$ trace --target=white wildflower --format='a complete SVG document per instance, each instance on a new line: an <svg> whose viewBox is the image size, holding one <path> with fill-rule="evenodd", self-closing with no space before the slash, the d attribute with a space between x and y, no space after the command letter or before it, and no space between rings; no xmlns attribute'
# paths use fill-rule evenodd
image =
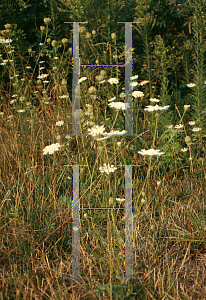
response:
<svg viewBox="0 0 206 300"><path fill-rule="evenodd" d="M133 80L138 79L138 75L134 75L136 76L130 77L130 80Z"/></svg>
<svg viewBox="0 0 206 300"><path fill-rule="evenodd" d="M134 87L138 85L138 83L137 82L133 82L129 84L131 85L130 86Z"/></svg>
<svg viewBox="0 0 206 300"><path fill-rule="evenodd" d="M197 85L193 83L192 83L187 84L188 87L193 87Z"/></svg>
<svg viewBox="0 0 206 300"><path fill-rule="evenodd" d="M164 152L160 152L160 150L156 149L151 149L147 150L143 149L142 150L137 152L142 155L147 155L151 156L156 155L158 156L164 154Z"/></svg>
<svg viewBox="0 0 206 300"><path fill-rule="evenodd" d="M116 198L116 200L120 202L124 202L125 200L125 198Z"/></svg>
<svg viewBox="0 0 206 300"><path fill-rule="evenodd" d="M86 80L87 78L88 77L83 77L79 79L78 82L79 83L80 83Z"/></svg>
<svg viewBox="0 0 206 300"><path fill-rule="evenodd" d="M182 128L184 126L181 124L177 125L176 124L175 128L178 129Z"/></svg>
<svg viewBox="0 0 206 300"><path fill-rule="evenodd" d="M48 74L44 74L40 75L36 78L43 79L44 79L48 76L50 75Z"/></svg>
<svg viewBox="0 0 206 300"><path fill-rule="evenodd" d="M67 95L63 95L58 97L61 99L68 98L70 97Z"/></svg>
<svg viewBox="0 0 206 300"><path fill-rule="evenodd" d="M56 126L62 126L64 123L64 121L58 121L57 123L56 121Z"/></svg>
<svg viewBox="0 0 206 300"><path fill-rule="evenodd" d="M193 128L192 131L196 132L201 130L201 128Z"/></svg>
<svg viewBox="0 0 206 300"><path fill-rule="evenodd" d="M88 129L90 135L92 135L94 137L98 136L104 132L105 130L104 125L100 126L99 125L95 125L90 129Z"/></svg>
<svg viewBox="0 0 206 300"><path fill-rule="evenodd" d="M195 122L193 121L189 121L188 124L191 125L195 125Z"/></svg>
<svg viewBox="0 0 206 300"><path fill-rule="evenodd" d="M111 84L115 84L119 83L119 80L115 78L111 78L107 81Z"/></svg>
<svg viewBox="0 0 206 300"><path fill-rule="evenodd" d="M133 93L132 91L132 96L136 98L139 97L143 97L144 95L144 93L140 91L134 91Z"/></svg>
<svg viewBox="0 0 206 300"><path fill-rule="evenodd" d="M170 125L166 127L169 129L173 128L173 125Z"/></svg>
<svg viewBox="0 0 206 300"><path fill-rule="evenodd" d="M17 112L21 113L26 111L24 110L18 110Z"/></svg>
<svg viewBox="0 0 206 300"><path fill-rule="evenodd" d="M188 151L188 148L185 148L181 149L182 152L184 152Z"/></svg>
<svg viewBox="0 0 206 300"><path fill-rule="evenodd" d="M146 80L143 81L138 84L141 86L142 86L150 82Z"/></svg>
<svg viewBox="0 0 206 300"><path fill-rule="evenodd" d="M150 98L150 101L153 102L160 102L160 100L155 98Z"/></svg>
<svg viewBox="0 0 206 300"><path fill-rule="evenodd" d="M168 105L163 107L158 106L158 105L153 106L147 105L149 106L145 106L147 107L143 110L147 111L152 112L150 111L164 110L168 109L170 107Z"/></svg>
<svg viewBox="0 0 206 300"><path fill-rule="evenodd" d="M15 103L17 100L11 100L10 103L11 104Z"/></svg>
<svg viewBox="0 0 206 300"><path fill-rule="evenodd" d="M119 132L121 131L113 131L109 133L101 133L106 136L118 135L122 135L126 133L128 131L122 130L124 131Z"/></svg>
<svg viewBox="0 0 206 300"><path fill-rule="evenodd" d="M116 97L114 97L109 100L107 101L110 102L116 99Z"/></svg>
<svg viewBox="0 0 206 300"><path fill-rule="evenodd" d="M55 151L59 151L60 147L61 147L60 143L54 143L56 144L52 144L48 146L46 146L43 150L43 155L49 154L53 154Z"/></svg>
<svg viewBox="0 0 206 300"><path fill-rule="evenodd" d="M14 41L10 39L6 39L2 38L4 39L0 39L0 43L7 44L10 42Z"/></svg>
<svg viewBox="0 0 206 300"><path fill-rule="evenodd" d="M112 165L111 166L108 164L109 165L103 164L103 166L99 168L100 172L103 173L104 173L104 172L108 174L115 171L117 168Z"/></svg>
<svg viewBox="0 0 206 300"><path fill-rule="evenodd" d="M119 102L113 102L108 104L111 108L126 110L124 109L126 109L131 106L127 103Z"/></svg>

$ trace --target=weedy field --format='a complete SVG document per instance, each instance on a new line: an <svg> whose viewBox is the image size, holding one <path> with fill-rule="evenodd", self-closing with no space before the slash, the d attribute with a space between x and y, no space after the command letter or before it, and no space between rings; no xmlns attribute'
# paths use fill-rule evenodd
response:
<svg viewBox="0 0 206 300"><path fill-rule="evenodd" d="M175 105L176 119L172 118L171 108L164 93L155 97L155 88L151 97L145 97L146 93L154 87L150 81L135 74L130 78L132 90L134 137L126 136L124 128L125 112L128 108L125 102L124 72L118 68L81 68L79 79L81 98L81 109L74 114L76 118L80 117L80 131L88 136L69 136L72 132L72 94L68 90L66 59L72 61L72 49L67 47L67 37L58 42L47 37L51 18L45 18L41 31L47 36L40 44L40 53L36 54L29 48L29 61L22 60L22 70L15 63L17 53L15 35L11 36L13 28L11 24L6 24L0 39L2 76L9 76L10 82L1 92L0 139L0 181L1 185L0 222L0 299L167 299L205 299L206 257L206 226L205 209L206 181L205 158L205 102L200 93L205 87L204 76L197 70L195 83L186 82L189 92L194 96L193 105L184 105L183 110ZM116 277L124 277L125 208L125 168L118 165L132 165L133 213L133 275L136 279L121 280ZM72 166L64 165L85 165L79 167L80 249L80 265L81 275L89 280L78 280L64 279L72 276ZM112 43L103 46L95 64L108 63L108 54L111 63L120 63L124 58L123 51L117 52L116 35L112 33ZM87 32L86 26L80 26L80 34L82 38L82 47L90 48L98 56L94 49L95 41L91 39L97 31ZM45 53L50 48L50 63L41 60L41 53ZM29 62L32 58L36 62L36 75ZM159 49L164 46L163 41L159 35L158 40ZM86 63L87 53L85 49L81 63ZM188 113L191 109L193 112L188 120ZM106 208L101 210L88 208ZM60 46L63 51L58 53ZM166 82L163 75L162 82Z"/></svg>

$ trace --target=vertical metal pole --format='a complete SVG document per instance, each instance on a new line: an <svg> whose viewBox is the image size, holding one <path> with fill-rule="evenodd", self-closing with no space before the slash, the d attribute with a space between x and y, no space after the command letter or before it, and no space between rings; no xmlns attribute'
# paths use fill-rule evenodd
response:
<svg viewBox="0 0 206 300"><path fill-rule="evenodd" d="M73 25L73 71L72 92L72 135L80 135L80 85L78 81L79 81L80 64L79 51L79 22L74 22Z"/></svg>
<svg viewBox="0 0 206 300"><path fill-rule="evenodd" d="M125 277L126 279L134 277L133 276L133 254L132 235L133 220L132 211L132 166L130 165L125 165Z"/></svg>
<svg viewBox="0 0 206 300"><path fill-rule="evenodd" d="M129 106L125 111L125 130L128 132L124 135L131 136L133 135L133 107L132 92L132 88L129 83L131 83L130 77L132 77L133 62L132 51L132 22L128 22L126 23L125 24L125 104L129 104Z"/></svg>

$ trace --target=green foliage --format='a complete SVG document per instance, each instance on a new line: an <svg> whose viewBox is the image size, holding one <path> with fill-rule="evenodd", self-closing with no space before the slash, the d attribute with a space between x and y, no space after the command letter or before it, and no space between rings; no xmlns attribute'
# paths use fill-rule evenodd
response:
<svg viewBox="0 0 206 300"><path fill-rule="evenodd" d="M136 299L137 292L135 288L135 291L132 290L134 289L133 287L129 281L129 285L128 286L125 284L117 284L112 286L112 293L113 299L123 299L127 300L132 299ZM104 291L105 296L102 296L101 294L102 299L108 299L108 298L110 295L110 290L111 286L110 283L108 283L103 285L102 286L100 282L97 282L97 287L96 292L99 293L103 293ZM140 294L138 295L139 299L143 299ZM96 299L98 299L97 296Z"/></svg>

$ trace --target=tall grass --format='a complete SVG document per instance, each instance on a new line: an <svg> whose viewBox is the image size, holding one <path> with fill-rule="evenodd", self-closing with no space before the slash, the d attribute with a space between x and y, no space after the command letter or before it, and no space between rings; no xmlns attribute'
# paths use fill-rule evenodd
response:
<svg viewBox="0 0 206 300"><path fill-rule="evenodd" d="M33 58L38 66L38 79L34 75L35 71L28 68L30 62L22 58L22 72L15 63L16 53L11 43L1 42L2 59L9 60L2 63L3 75L10 76L10 85L5 88L2 77L1 97L2 101L0 147L1 168L0 249L0 299L194 299L194 297L205 297L205 178L205 127L203 110L205 103L202 91L204 79L201 52L202 43L196 42L196 59L195 86L185 82L195 95L192 104L188 101L181 109L176 106L177 114L180 120L177 125L168 113L170 108L154 110L156 104L162 107L172 104L167 100L166 53L162 39L159 35L155 42L156 56L154 64L160 66L162 87L160 95L151 95L152 77L136 78L133 90L141 92L133 100L135 133L143 135L132 138L112 135L104 138L101 133L124 130L124 112L108 106L114 102L124 102L124 77L120 69L107 68L101 69L82 68L80 78L85 77L80 84L81 90L81 133L91 133L86 137L70 137L65 134L71 134L72 108L71 95L68 91L67 72L66 66L69 57L71 63L72 58L68 40L56 41L48 40L50 22L48 17L41 31L45 36L38 54L29 49L29 59ZM133 168L133 235L134 275L137 279L123 281L116 277L124 277L124 231L125 225L124 210L86 210L82 208L124 208L124 168L117 165L141 165ZM88 165L80 169L81 276L89 277L88 281L69 280L63 279L72 275L72 168L63 165ZM88 33L85 25L80 27L82 56L82 63L88 64L90 58L96 58L96 63L121 63L124 58L118 46L118 41L113 33L111 43L99 45L95 44L95 32ZM45 64L41 60L41 53L49 53L49 69L43 69ZM145 45L146 60L150 62L150 51L146 40ZM115 165L108 173L103 172L103 164ZM186 113L190 109L194 110L193 118L188 122ZM199 35L198 18L194 18L194 31ZM10 31L4 32L4 36L16 42ZM150 111L144 110L146 105L151 105ZM153 153L152 157L147 155L149 148ZM12 30L12 26L7 25L6 30ZM159 149L162 155L154 154ZM149 97L145 96L149 86ZM108 82L112 77L113 83ZM120 83L114 84L115 79Z"/></svg>

